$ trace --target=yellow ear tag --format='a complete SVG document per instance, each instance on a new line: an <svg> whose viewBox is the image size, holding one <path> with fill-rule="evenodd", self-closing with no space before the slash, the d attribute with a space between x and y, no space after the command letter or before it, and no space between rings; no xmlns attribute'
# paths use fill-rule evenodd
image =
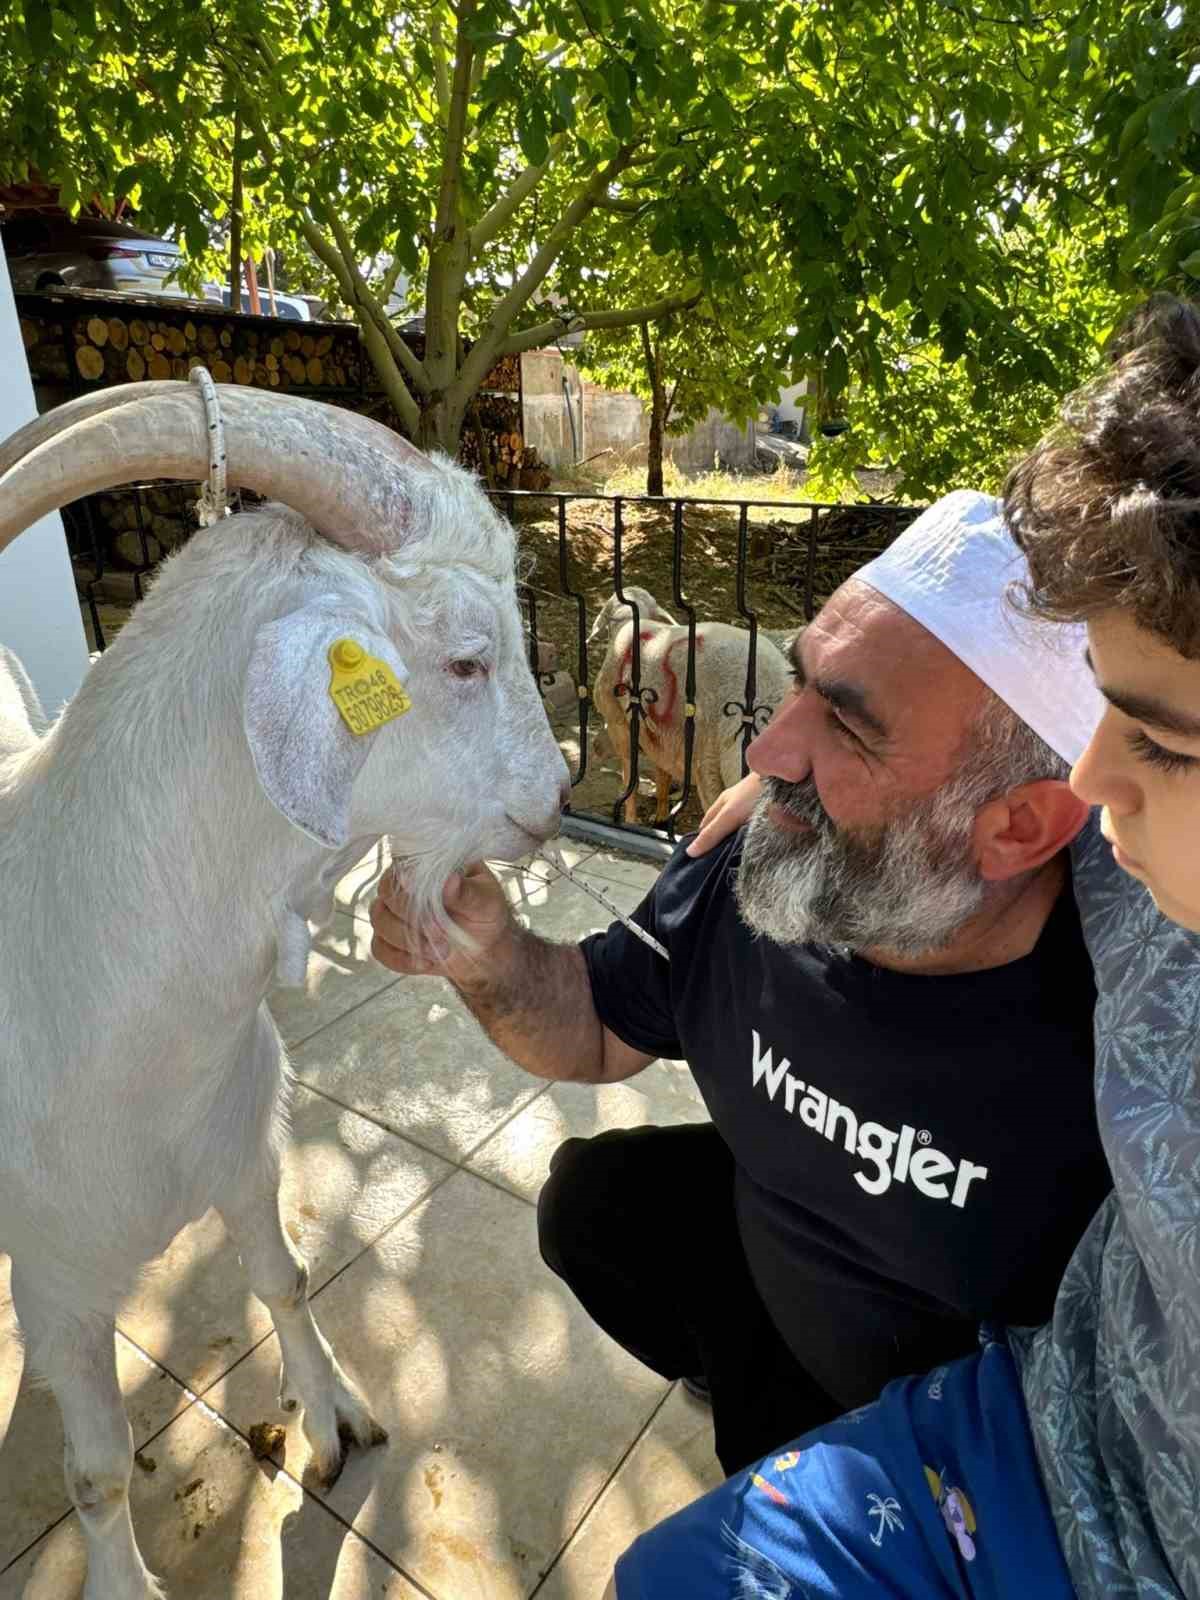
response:
<svg viewBox="0 0 1200 1600"><path fill-rule="evenodd" d="M348 637L334 642L327 655L332 669L329 693L347 727L354 735L363 735L410 711L412 702L388 665L370 654L357 642Z"/></svg>

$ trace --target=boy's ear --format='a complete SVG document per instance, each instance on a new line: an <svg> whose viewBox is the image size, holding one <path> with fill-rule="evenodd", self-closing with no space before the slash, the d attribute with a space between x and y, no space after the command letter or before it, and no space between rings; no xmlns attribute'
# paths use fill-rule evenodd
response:
<svg viewBox="0 0 1200 1600"><path fill-rule="evenodd" d="M259 781L269 800L294 826L328 848L342 847L349 839L352 787L381 728L409 707L404 694L383 681L389 677L402 686L408 677L406 666L385 634L329 597L313 602L258 629L245 681L243 708L245 733ZM352 696L346 715L344 685L365 673L383 687L364 683L357 700ZM346 716L363 731L352 732ZM337 664L329 658L336 645Z"/></svg>

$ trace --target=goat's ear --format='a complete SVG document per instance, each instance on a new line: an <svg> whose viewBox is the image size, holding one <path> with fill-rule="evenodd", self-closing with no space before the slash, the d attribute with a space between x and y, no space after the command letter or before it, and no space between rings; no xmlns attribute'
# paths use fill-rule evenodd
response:
<svg viewBox="0 0 1200 1600"><path fill-rule="evenodd" d="M296 827L328 848L342 847L349 839L352 788L374 740L389 733L379 718L390 722L407 701L392 689L366 721L380 723L370 731L352 733L332 694L334 673L329 650L346 640L387 668L400 685L407 679L407 668L386 635L331 598L319 600L261 627L256 636L245 683L243 706L245 732L259 782L273 805Z"/></svg>

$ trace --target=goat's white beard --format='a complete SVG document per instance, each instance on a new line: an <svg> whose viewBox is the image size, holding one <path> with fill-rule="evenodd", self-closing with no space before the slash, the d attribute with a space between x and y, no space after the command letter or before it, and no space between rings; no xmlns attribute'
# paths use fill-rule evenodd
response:
<svg viewBox="0 0 1200 1600"><path fill-rule="evenodd" d="M979 874L970 848L977 801L964 795L954 781L897 820L862 833L839 828L825 812L811 778L795 785L767 778L762 799L747 827L734 892L742 919L754 932L785 946L809 943L842 946L858 951L878 948L912 958L946 948L987 897L989 887ZM800 836L771 821L766 810L774 804L807 822L814 832Z"/></svg>
<svg viewBox="0 0 1200 1600"><path fill-rule="evenodd" d="M443 898L446 881L466 865L460 854L443 845L414 850L393 837L388 843L393 859L392 871L408 897L411 921L423 934L436 933L451 947L473 953L477 948L476 941L453 921L446 911Z"/></svg>

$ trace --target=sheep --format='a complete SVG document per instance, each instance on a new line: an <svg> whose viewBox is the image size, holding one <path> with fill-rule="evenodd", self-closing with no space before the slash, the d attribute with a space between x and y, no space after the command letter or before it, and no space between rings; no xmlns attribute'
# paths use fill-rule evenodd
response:
<svg viewBox="0 0 1200 1600"><path fill-rule="evenodd" d="M709 807L723 789L741 777L746 723L739 708L746 703L750 633L726 624L706 621L695 628L695 699L692 773L702 807ZM686 680L689 629L667 614L648 591L627 586L623 592L637 604L641 689L645 691L638 729L638 749L653 764L656 784L656 822L667 820L672 780L682 782L685 768ZM629 722L633 669L634 625L631 606L615 595L606 601L592 629L593 638L604 628L609 628L609 646L595 684L594 700L603 717L608 738L621 758L624 788L631 784ZM757 723L780 703L789 686L790 668L780 649L760 630L757 636L752 714ZM625 821L636 821L636 794L629 794L624 803Z"/></svg>
<svg viewBox="0 0 1200 1600"><path fill-rule="evenodd" d="M630 788L632 771L630 752L628 683L621 682L618 659L613 652L613 641L633 615L636 606L640 622L674 624L675 619L660 607L654 597L646 589L630 585L624 588L625 600L615 593L604 603L589 633L589 644L606 635L608 648L593 690L593 700L604 722L604 733L596 738L597 755L618 755L622 766L622 790ZM639 752L647 756L655 776L656 792L656 819L665 818L669 809L671 773L655 766L639 729ZM623 815L626 821L635 822L637 818L637 799L634 791L625 799Z"/></svg>
<svg viewBox="0 0 1200 1600"><path fill-rule="evenodd" d="M295 397L221 387L229 435L228 479L275 502L202 530L174 557L53 726L44 732L23 674L0 666L0 1243L12 1258L12 1294L30 1365L53 1388L66 1424L65 1479L89 1547L85 1600L150 1600L163 1594L138 1551L127 1500L133 1453L114 1362L114 1312L141 1272L185 1224L216 1206L279 1333L282 1406L302 1410L318 1480L334 1482L349 1444L378 1445L386 1437L319 1331L307 1302L308 1270L280 1223L278 1189L290 1081L282 1044L263 998L274 981L301 983L312 924L329 919L336 880L385 834L429 917L439 917L441 884L453 868L484 855L514 859L556 831L568 780L526 661L514 582L514 536L467 473L355 415ZM194 386L165 382L98 392L49 413L0 446L0 548L53 506L133 479L203 477L208 463L205 412Z"/></svg>

